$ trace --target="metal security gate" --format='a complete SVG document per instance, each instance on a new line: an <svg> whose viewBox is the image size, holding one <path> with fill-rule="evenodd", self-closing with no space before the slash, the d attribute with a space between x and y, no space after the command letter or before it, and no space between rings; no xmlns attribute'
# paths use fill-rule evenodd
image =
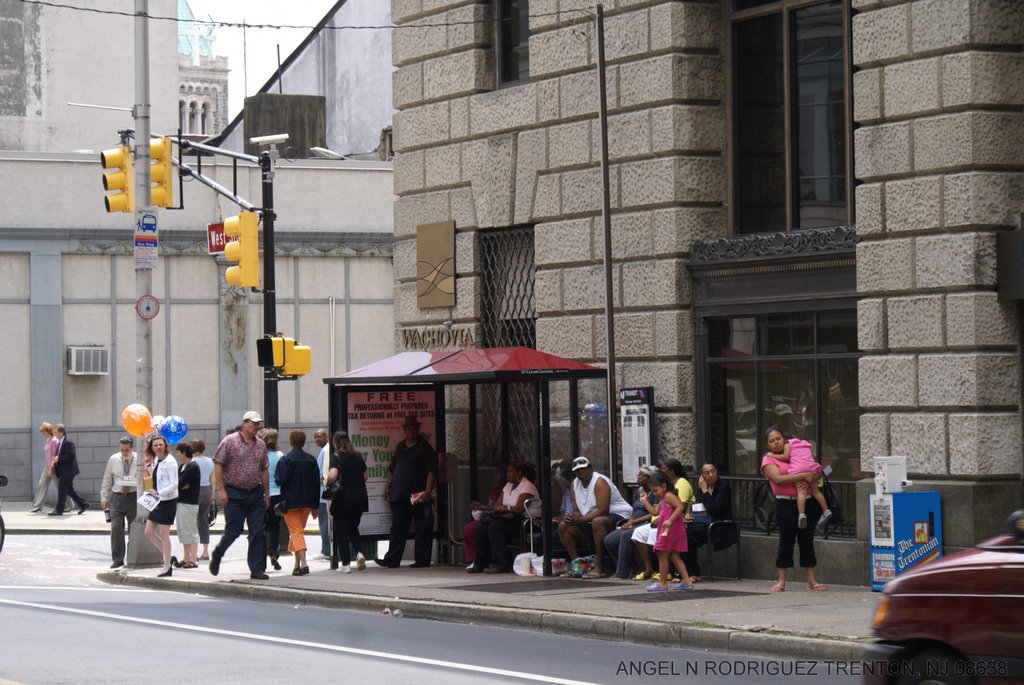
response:
<svg viewBox="0 0 1024 685"><path fill-rule="evenodd" d="M503 347L520 346L536 348L534 231L532 227L479 232L480 250L482 343L484 347ZM538 419L532 382L502 384L506 391L504 398L498 385L481 385L479 399L478 452L481 466L492 465L499 466L513 459L530 459L536 452L535 436ZM491 476L482 470L481 492L485 492L492 487Z"/></svg>

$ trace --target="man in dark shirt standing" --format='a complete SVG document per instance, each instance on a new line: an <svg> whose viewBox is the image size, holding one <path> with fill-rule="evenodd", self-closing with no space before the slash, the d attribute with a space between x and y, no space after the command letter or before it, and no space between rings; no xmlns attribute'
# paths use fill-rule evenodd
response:
<svg viewBox="0 0 1024 685"><path fill-rule="evenodd" d="M375 560L378 565L391 568L399 567L403 556L410 520L415 524L415 561L413 568L429 567L431 561L433 526L433 515L431 504L437 477L437 453L419 433L420 423L415 413L406 417L403 427L405 439L397 445L392 460L389 465L389 475L383 495L388 500L392 514L388 551L383 559Z"/></svg>
<svg viewBox="0 0 1024 685"><path fill-rule="evenodd" d="M209 569L212 575L218 575L222 556L241 533L244 525L248 525L248 549L247 558L251 579L269 579L266 572L265 514L270 505L267 446L256 434L263 422L258 412L250 411L244 414L241 430L225 437L218 447L213 459L214 463L211 485L214 494L225 513L225 529L220 541L211 554Z"/></svg>

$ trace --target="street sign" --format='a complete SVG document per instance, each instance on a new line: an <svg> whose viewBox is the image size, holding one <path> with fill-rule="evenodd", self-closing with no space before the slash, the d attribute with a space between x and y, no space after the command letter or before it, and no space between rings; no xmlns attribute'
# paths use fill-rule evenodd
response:
<svg viewBox="0 0 1024 685"><path fill-rule="evenodd" d="M223 222L208 224L207 232L208 234L208 253L212 255L217 254L223 254L226 242Z"/></svg>
<svg viewBox="0 0 1024 685"><path fill-rule="evenodd" d="M142 296L137 300L135 309L140 318L147 321L152 320L159 313L159 302L155 296L146 294Z"/></svg>
<svg viewBox="0 0 1024 685"><path fill-rule="evenodd" d="M134 234L134 263L136 269L155 269L157 265L158 248L159 242L158 234L157 213L154 208L136 209L136 222Z"/></svg>

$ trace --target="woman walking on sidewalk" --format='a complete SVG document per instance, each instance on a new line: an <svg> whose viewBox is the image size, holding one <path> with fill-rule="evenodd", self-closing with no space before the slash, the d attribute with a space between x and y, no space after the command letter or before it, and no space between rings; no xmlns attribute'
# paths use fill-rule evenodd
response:
<svg viewBox="0 0 1024 685"><path fill-rule="evenodd" d="M362 514L368 510L368 496L366 486L367 466L352 444L347 433L339 431L333 434L332 445L335 451L330 458L330 467L326 483L329 486L340 479L341 489L333 496L330 506L330 510L333 520L334 545L341 563L338 569L339 573L350 573L351 556L350 545L356 550L356 565L358 570L365 569L365 557L360 550L361 540L359 529Z"/></svg>
<svg viewBox="0 0 1024 685"><path fill-rule="evenodd" d="M290 534L288 548L294 555L295 563L292 575L298 576L310 574L306 558L305 528L310 514L317 518L321 486L320 471L315 457L302 449L306 442L306 433L300 430L292 430L289 436L291 451L280 460L276 468L275 479L281 490L281 500L279 507L285 510L284 516Z"/></svg>
<svg viewBox="0 0 1024 685"><path fill-rule="evenodd" d="M45 466L42 470L30 513L37 513L41 511L51 480L56 484L56 478L53 472L53 463L56 458L59 441L55 434L54 426L48 422L44 422L39 426L39 431L45 442ZM66 503L60 503L62 507Z"/></svg>

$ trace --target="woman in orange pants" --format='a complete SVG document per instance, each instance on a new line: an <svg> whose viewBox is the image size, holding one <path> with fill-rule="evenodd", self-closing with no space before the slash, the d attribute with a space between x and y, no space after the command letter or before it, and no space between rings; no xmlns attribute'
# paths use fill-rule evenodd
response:
<svg viewBox="0 0 1024 685"><path fill-rule="evenodd" d="M321 482L320 471L315 457L302 449L306 442L306 434L300 430L293 430L289 436L289 443L292 449L279 461L275 473L275 481L281 488L281 507L284 511L284 518L290 534L288 548L294 555L295 564L292 575L298 576L309 574L309 569L306 560L305 527L311 513L316 518L319 505Z"/></svg>

